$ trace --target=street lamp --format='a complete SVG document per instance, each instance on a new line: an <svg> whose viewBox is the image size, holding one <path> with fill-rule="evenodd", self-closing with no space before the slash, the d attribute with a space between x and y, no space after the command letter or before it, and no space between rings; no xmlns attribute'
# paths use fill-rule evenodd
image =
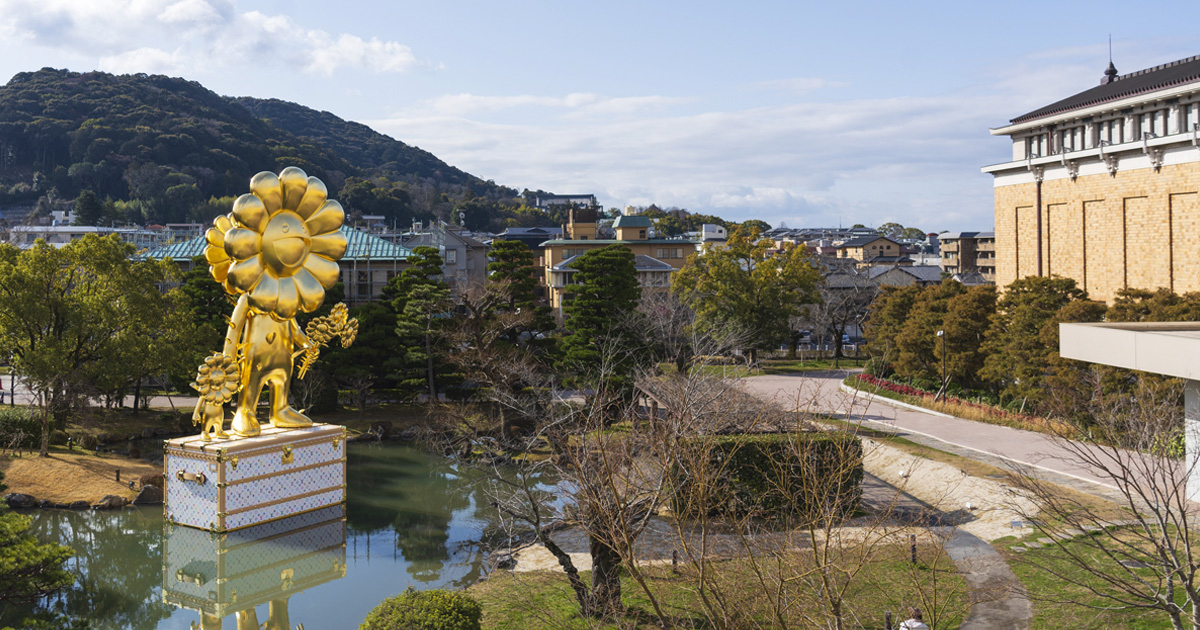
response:
<svg viewBox="0 0 1200 630"><path fill-rule="evenodd" d="M941 379L941 386L935 398L935 402L943 397L946 387L946 362L945 339L944 330L940 330L935 334L941 341L942 372Z"/></svg>

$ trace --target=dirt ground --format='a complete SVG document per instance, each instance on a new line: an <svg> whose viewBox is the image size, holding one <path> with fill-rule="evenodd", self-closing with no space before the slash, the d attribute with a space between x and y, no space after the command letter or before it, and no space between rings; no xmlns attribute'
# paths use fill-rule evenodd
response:
<svg viewBox="0 0 1200 630"><path fill-rule="evenodd" d="M16 458L7 456L0 457L0 469L5 475L4 482L9 488L5 491L31 495L37 499L67 503L79 500L94 502L106 495L116 495L132 499L137 493L128 487L128 480L136 481L144 474L162 474L162 467L140 460L135 460L116 455L97 455L61 450L52 450L49 457L41 458L35 453ZM118 468L123 482L115 481Z"/></svg>

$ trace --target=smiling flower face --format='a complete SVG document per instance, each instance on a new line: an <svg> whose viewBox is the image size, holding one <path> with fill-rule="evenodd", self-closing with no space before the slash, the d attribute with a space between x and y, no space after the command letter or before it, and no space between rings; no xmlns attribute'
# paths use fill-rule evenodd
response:
<svg viewBox="0 0 1200 630"><path fill-rule="evenodd" d="M212 275L231 294L247 293L251 308L281 320L292 318L299 312L312 312L322 304L326 290L337 282L339 274L337 262L345 252L348 240L338 231L344 220L344 211L337 201L327 200L327 189L319 179L307 176L300 168L288 167L278 175L268 172L259 173L251 179L251 193L238 197L229 216L217 217L206 234L208 244L205 253Z"/></svg>

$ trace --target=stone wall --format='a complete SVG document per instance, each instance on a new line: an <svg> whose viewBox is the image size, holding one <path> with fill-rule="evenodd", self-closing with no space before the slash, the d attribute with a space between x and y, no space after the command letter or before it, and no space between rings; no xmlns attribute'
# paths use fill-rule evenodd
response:
<svg viewBox="0 0 1200 630"><path fill-rule="evenodd" d="M1042 275L1070 276L1095 299L1110 300L1124 287L1153 289L1161 286L1181 293L1200 290L1200 162L1165 166L1158 172L1149 168L1078 177L1076 181L1065 179L1046 180L1042 183L1041 238L1039 245L1035 183L1002 186L995 188L996 280L1001 287L1018 278L1039 274L1039 250Z"/></svg>

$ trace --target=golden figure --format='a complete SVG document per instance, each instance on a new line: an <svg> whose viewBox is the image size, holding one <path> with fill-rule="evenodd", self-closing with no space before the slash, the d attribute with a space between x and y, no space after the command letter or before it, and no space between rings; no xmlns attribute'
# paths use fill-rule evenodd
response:
<svg viewBox="0 0 1200 630"><path fill-rule="evenodd" d="M237 198L229 215L217 217L206 234L207 247L205 253L212 275L231 295L238 295L222 352L209 358L199 369L195 387L202 395L192 419L204 426L203 438L222 437L223 403L229 400L230 375L237 381L237 409L230 429L238 436L247 437L261 433L255 408L265 386L269 390L271 401L269 422L278 427L305 427L313 422L287 403L295 356L305 355L304 369L311 365L320 343L311 341L295 320L296 314L315 311L324 301L325 291L339 280L338 263L348 247L346 237L339 231L345 216L339 202L327 199L327 189L319 179L307 176L300 168L288 167L280 173L262 172L251 178L250 192ZM343 346L349 346L343 333Z"/></svg>

